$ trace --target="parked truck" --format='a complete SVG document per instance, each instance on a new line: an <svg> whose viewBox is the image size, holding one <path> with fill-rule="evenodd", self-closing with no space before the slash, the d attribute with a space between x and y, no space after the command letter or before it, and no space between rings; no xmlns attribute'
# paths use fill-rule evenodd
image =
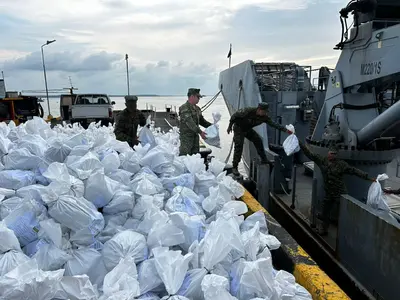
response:
<svg viewBox="0 0 400 300"><path fill-rule="evenodd" d="M106 126L109 124L114 122L113 115L113 105L115 105L115 101L111 101L107 94L72 94L61 95L60 102L60 114L63 120L72 123L79 123L86 128L90 123L101 121L102 125Z"/></svg>

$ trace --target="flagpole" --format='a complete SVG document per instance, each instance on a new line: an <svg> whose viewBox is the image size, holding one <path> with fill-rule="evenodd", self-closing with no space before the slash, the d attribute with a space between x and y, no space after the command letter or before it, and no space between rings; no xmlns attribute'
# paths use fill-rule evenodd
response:
<svg viewBox="0 0 400 300"><path fill-rule="evenodd" d="M128 95L129 97L130 93L129 78L129 72L128 59L128 55L127 53L125 57L126 63L126 67L127 77L127 81Z"/></svg>
<svg viewBox="0 0 400 300"><path fill-rule="evenodd" d="M232 44L230 44L229 59L229 69L231 66L231 62L232 48Z"/></svg>

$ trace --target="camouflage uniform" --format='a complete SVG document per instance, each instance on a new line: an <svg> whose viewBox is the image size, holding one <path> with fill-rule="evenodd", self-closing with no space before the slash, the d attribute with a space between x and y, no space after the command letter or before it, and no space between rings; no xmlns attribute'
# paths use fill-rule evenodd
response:
<svg viewBox="0 0 400 300"><path fill-rule="evenodd" d="M287 130L286 128L272 121L272 120L268 115L264 116L260 116L256 115L257 107L250 107L248 108L244 108L239 110L231 116L229 127L231 129L233 124L234 138L233 136L234 148L233 162L232 164L234 169L237 169L239 163L241 159L243 148L244 142L244 138L246 138L253 143L256 149L258 154L263 162L268 162L267 157L264 150L263 142L261 138L258 133L254 130L252 128L261 124L265 123L279 130L286 132ZM263 109L268 110L268 106L261 105L258 107L266 107Z"/></svg>
<svg viewBox="0 0 400 300"><path fill-rule="evenodd" d="M179 124L180 134L180 144L179 155L190 155L195 154L199 152L200 144L199 135L202 131L198 126L208 127L212 125L211 123L205 120L203 116L199 107L188 102L179 107L179 112L180 120ZM200 89L196 89L190 88L188 92L188 96L196 94L200 95Z"/></svg>
<svg viewBox="0 0 400 300"><path fill-rule="evenodd" d="M329 217L334 203L340 201L341 194L346 194L347 190L343 178L344 174L354 175L363 179L373 181L373 179L366 173L356 168L351 166L345 161L338 159L331 161L326 157L314 153L303 143L299 141L300 148L302 149L304 154L316 164L317 164L321 171L324 183L325 197L322 203L322 212L321 219L323 223L323 230L326 231L329 225ZM331 147L329 151L337 152L337 147Z"/></svg>
<svg viewBox="0 0 400 300"><path fill-rule="evenodd" d="M141 111L137 109L133 112L130 112L127 108L120 112L117 118L114 132L117 140L122 141L126 141L132 147L138 144L137 129L139 124L141 126L146 126L146 119L144 115ZM126 101L137 101L137 96L132 96L130 97L126 97Z"/></svg>

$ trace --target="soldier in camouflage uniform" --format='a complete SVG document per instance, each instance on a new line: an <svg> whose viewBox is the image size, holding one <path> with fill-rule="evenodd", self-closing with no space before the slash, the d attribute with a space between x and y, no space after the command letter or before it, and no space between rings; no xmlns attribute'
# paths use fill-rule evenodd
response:
<svg viewBox="0 0 400 300"><path fill-rule="evenodd" d="M137 103L138 99L137 96L125 96L125 101L126 109L120 112L117 118L114 132L117 140L122 141L126 141L132 147L138 144L137 129L138 125L145 126L146 122L145 116L141 111L137 109Z"/></svg>
<svg viewBox="0 0 400 300"><path fill-rule="evenodd" d="M330 213L335 202L339 202L341 194L346 194L347 190L342 177L346 174L353 175L366 180L375 181L375 178L371 178L368 174L356 168L351 166L346 162L337 158L337 154L338 150L336 146L331 146L329 149L328 156L326 157L313 153L305 144L299 141L299 145L305 155L317 164L321 171L323 177L324 183L325 197L322 203L322 215L318 216L322 223L322 227L318 228L319 234L322 235L326 235L329 227L329 221Z"/></svg>
<svg viewBox="0 0 400 300"><path fill-rule="evenodd" d="M180 144L179 155L190 155L195 154L199 152L199 133L204 140L206 138L205 133L199 128L199 124L200 125L206 128L212 125L211 123L205 120L201 112L201 110L197 105L201 97L204 97L200 93L200 89L193 88L189 88L187 96L188 96L188 100L186 103L179 107L179 111L180 121L179 125L180 131Z"/></svg>
<svg viewBox="0 0 400 300"><path fill-rule="evenodd" d="M232 115L227 132L229 135L233 128L234 135L233 140L234 144L233 167L232 171L234 175L239 175L238 169L238 165L241 159L244 142L244 138L246 138L253 143L261 159L261 163L269 163L265 153L262 139L252 128L261 124L265 123L281 131L291 133L284 127L272 121L272 120L268 115L268 110L269 108L268 103L261 103L256 107L252 107L241 109Z"/></svg>

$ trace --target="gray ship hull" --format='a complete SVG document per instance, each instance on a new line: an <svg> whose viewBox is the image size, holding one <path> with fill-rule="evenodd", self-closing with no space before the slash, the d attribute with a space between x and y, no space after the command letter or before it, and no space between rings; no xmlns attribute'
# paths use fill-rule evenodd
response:
<svg viewBox="0 0 400 300"><path fill-rule="evenodd" d="M365 205L367 190L362 193L366 197L357 200L346 195L336 206L331 216L333 223L327 237L320 237L314 231L316 221L312 209L322 200L313 198L313 164L301 152L291 157L286 157L281 145L288 135L263 125L253 128L261 136L268 158L274 161L274 167L270 175L259 175L263 172L257 163L258 157L253 145L246 140L242 156L248 178L255 182L260 192L258 199L271 213L285 227L308 252L315 254L318 264L327 265L331 269L342 269L347 274L351 284L364 291L367 299L378 299L381 293L393 295L393 291L384 291L382 285L386 280L392 283L400 281L393 268L386 272L386 263L400 267L400 257L396 254L384 260L386 248L394 246L388 235L399 232L400 226L393 220L381 216ZM257 106L261 102L269 102L271 117L277 124L294 124L298 138L304 141L312 135L325 99L327 79L329 75L317 78L318 87L313 88L311 76L312 67L302 67L292 63L258 63L248 60L221 72L219 79L219 87L222 91L224 100L231 115L240 108ZM397 176L398 162L395 158L387 167L386 172L390 177L383 185L395 189L400 188L400 180ZM400 198L396 196L388 196L388 203L392 210L393 216L398 217L400 210ZM366 252L359 249L361 243L371 252L371 257L355 260L349 253ZM375 270L374 276L381 276L380 280L372 282L365 267ZM359 243L351 243L346 237L346 231L351 229L351 238ZM325 261L328 257L334 261L335 267ZM307 244L303 245L297 238L304 239ZM365 227L358 224L374 223ZM380 232L381 228L388 228L384 233ZM324 270L331 276L336 277L328 270ZM377 249L375 243L382 243ZM318 257L323 257L323 261L318 261ZM321 249L314 249L316 245ZM268 184L268 188L262 187ZM309 68L310 72L305 72Z"/></svg>

